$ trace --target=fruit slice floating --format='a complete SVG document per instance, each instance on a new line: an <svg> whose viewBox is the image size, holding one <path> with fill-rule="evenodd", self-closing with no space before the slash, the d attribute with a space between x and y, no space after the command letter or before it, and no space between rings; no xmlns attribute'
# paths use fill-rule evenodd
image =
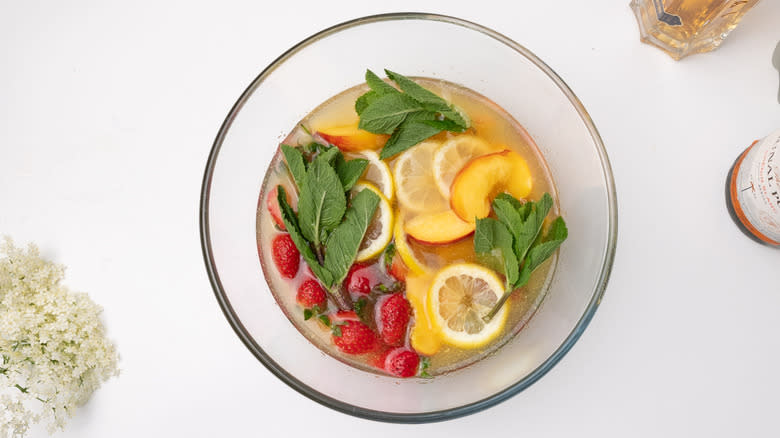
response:
<svg viewBox="0 0 780 438"><path fill-rule="evenodd" d="M389 167L379 156L376 152L369 150L359 152L346 154L346 159L362 158L368 160L368 165L361 179L376 186L392 204L395 194L392 173Z"/></svg>
<svg viewBox="0 0 780 438"><path fill-rule="evenodd" d="M377 187L372 184L364 182L358 182L352 189L352 193L357 193L365 189L369 190L378 195L380 199L378 207L361 243L359 249L356 259L358 262L373 258L380 254L389 243L393 235L393 211L391 207L390 202Z"/></svg>
<svg viewBox="0 0 780 438"><path fill-rule="evenodd" d="M446 267L437 274L428 293L428 308L434 326L444 342L462 348L471 349L483 346L496 338L501 332L506 320L508 303L505 303L495 316L487 324L482 319L498 301L504 292L501 281L493 271L476 264L464 263Z"/></svg>
<svg viewBox="0 0 780 438"><path fill-rule="evenodd" d="M428 271L423 263L415 256L413 251L409 245L407 240L407 236L404 230L403 220L401 214L397 212L393 235L396 251L412 275L424 275Z"/></svg>
<svg viewBox="0 0 780 438"><path fill-rule="evenodd" d="M447 202L438 189L434 178L432 169L433 155L440 146L439 142L427 141L415 146L402 153L396 161L393 174L396 188L396 195L400 204L410 210L420 212L424 211L433 212L447 209Z"/></svg>
<svg viewBox="0 0 780 438"><path fill-rule="evenodd" d="M483 140L477 137L469 135L461 135L446 141L435 153L433 157L433 175L440 192L445 199L450 199L451 186L454 179L458 172L472 159L489 153L495 151L495 148Z"/></svg>
<svg viewBox="0 0 780 438"><path fill-rule="evenodd" d="M437 245L450 243L465 237L473 233L475 229L475 224L461 220L451 209L446 211L434 213L423 213L416 216L408 221L404 224L404 229L407 234L416 240L428 244Z"/></svg>
<svg viewBox="0 0 780 438"><path fill-rule="evenodd" d="M378 135L358 128L356 122L353 124L327 127L327 128L317 130L317 134L329 143L338 147L343 151L377 150L383 147L389 137L388 135Z"/></svg>
<svg viewBox="0 0 780 438"><path fill-rule="evenodd" d="M498 193L505 192L518 199L524 198L531 192L533 181L529 168L524 158L515 152L505 150L476 158L469 162L457 175L452 183L450 203L452 209L459 217L465 221L473 222L477 218L487 217L490 211L490 204Z"/></svg>
<svg viewBox="0 0 780 438"><path fill-rule="evenodd" d="M432 355L436 353L440 350L442 343L441 339L435 328L431 319L431 313L427 309L427 295L432 278L431 276L419 277L421 276L412 276L407 278L406 287L406 296L412 306L414 317L414 323L411 329L410 336L410 344L415 351L425 355Z"/></svg>

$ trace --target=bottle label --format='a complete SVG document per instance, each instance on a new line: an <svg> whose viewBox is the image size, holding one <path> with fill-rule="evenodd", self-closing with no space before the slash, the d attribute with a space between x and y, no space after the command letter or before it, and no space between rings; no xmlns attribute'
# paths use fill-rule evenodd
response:
<svg viewBox="0 0 780 438"><path fill-rule="evenodd" d="M780 129L761 140L755 143L743 153L734 168L730 190L733 205L739 219L757 238L774 245L780 245L780 180Z"/></svg>

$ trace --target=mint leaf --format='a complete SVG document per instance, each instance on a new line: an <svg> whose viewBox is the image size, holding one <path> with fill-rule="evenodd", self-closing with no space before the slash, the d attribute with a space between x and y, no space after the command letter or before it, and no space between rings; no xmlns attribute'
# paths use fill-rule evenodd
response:
<svg viewBox="0 0 780 438"><path fill-rule="evenodd" d="M350 190L362 175L368 164L368 160L364 159L355 159L347 161L341 155L334 160L334 168L341 182L345 192Z"/></svg>
<svg viewBox="0 0 780 438"><path fill-rule="evenodd" d="M309 320L314 314L315 313L311 310L313 309L304 309L303 314L303 315L304 320Z"/></svg>
<svg viewBox="0 0 780 438"><path fill-rule="evenodd" d="M374 91L368 91L362 95L357 98L355 102L355 110L358 115L361 116L365 109L382 95Z"/></svg>
<svg viewBox="0 0 780 438"><path fill-rule="evenodd" d="M394 242L391 242L386 248L383 255L383 261L386 271L390 269L396 252L396 248Z"/></svg>
<svg viewBox="0 0 780 438"><path fill-rule="evenodd" d="M331 327L331 322L328 316L326 315L319 315L318 318L325 326L330 327Z"/></svg>
<svg viewBox="0 0 780 438"><path fill-rule="evenodd" d="M493 202L493 208L499 220L510 230L511 230L513 235L517 238L517 230L521 228L524 222L522 217L518 211L517 211L512 203L504 199L496 198Z"/></svg>
<svg viewBox="0 0 780 438"><path fill-rule="evenodd" d="M407 114L416 112L424 109L418 102L403 94L398 93L384 95L372 101L362 112L360 116L359 128L373 133L382 134L392 134L395 129L403 122Z"/></svg>
<svg viewBox="0 0 780 438"><path fill-rule="evenodd" d="M522 206L518 214L525 216L525 220L521 227L515 230L515 249L518 259L523 259L528 251L536 240L544 224L544 220L552 206L552 197L546 192L539 201L533 202L528 202Z"/></svg>
<svg viewBox="0 0 780 438"><path fill-rule="evenodd" d="M519 274L520 266L513 249L513 238L512 234L505 224L494 219L489 218L477 219L474 237L474 251L483 258L487 255L493 255L496 250L500 252L499 258L502 262L500 271L504 273L508 285L512 285L517 281Z"/></svg>
<svg viewBox="0 0 780 438"><path fill-rule="evenodd" d="M365 79L367 84L371 89L373 91L381 95L397 93L400 93L396 88L384 81L371 71L367 70L365 75Z"/></svg>
<svg viewBox="0 0 780 438"><path fill-rule="evenodd" d="M426 110L439 113L456 124L461 130L469 128L469 122L442 98L402 75L385 69L385 72L389 78L398 84L400 89L415 100L421 103Z"/></svg>
<svg viewBox="0 0 780 438"><path fill-rule="evenodd" d="M523 203L518 200L512 196L506 193L499 193L495 199L505 201L511 204L514 208L520 212L523 220L527 217L527 214L522 213L522 209L529 203Z"/></svg>
<svg viewBox="0 0 780 438"><path fill-rule="evenodd" d="M328 164L329 150L320 155L311 163L304 179L300 194L298 206L298 218L301 231L304 237L314 243L315 249L320 245L322 233L332 230L340 223L346 209L346 200L342 184L334 169Z"/></svg>
<svg viewBox="0 0 780 438"><path fill-rule="evenodd" d="M324 284L328 285L332 284L332 275L320 264L309 243L302 235L296 215L292 208L287 202L286 193L284 187L280 185L276 187L278 191L277 198L280 206L280 210L284 224L295 245L317 278Z"/></svg>
<svg viewBox="0 0 780 438"><path fill-rule="evenodd" d="M318 159L325 161L329 164L333 165L333 163L337 158L341 156L341 152L337 147L329 146L324 146L320 151L319 155L317 156L315 160Z"/></svg>
<svg viewBox="0 0 780 438"><path fill-rule="evenodd" d="M343 221L333 231L328 237L325 243L327 250L324 260L324 266L333 276L332 282L327 286L331 287L342 282L346 276L350 267L355 259L361 242L379 202L379 197L370 190L363 189L351 200L351 206L347 210Z"/></svg>
<svg viewBox="0 0 780 438"><path fill-rule="evenodd" d="M306 173L306 169L303 155L300 150L286 144L282 144L281 149L285 159L288 168L299 191L301 190Z"/></svg>
<svg viewBox="0 0 780 438"><path fill-rule="evenodd" d="M425 123L431 121L436 117L432 112L416 112L418 113L409 114L401 125L388 140L380 153L380 158L385 159L389 158L410 148L434 135L439 134L440 130Z"/></svg>
<svg viewBox="0 0 780 438"><path fill-rule="evenodd" d="M422 357L420 361L420 371L419 376L422 378L431 378L433 377L429 374L428 370L430 366L430 358L428 357Z"/></svg>
<svg viewBox="0 0 780 438"><path fill-rule="evenodd" d="M519 287L527 283L533 271L537 268L547 259L551 256L554 252L568 236L568 230L563 219L564 218L558 217L553 222L547 235L538 243L530 249L522 267L518 281Z"/></svg>
<svg viewBox="0 0 780 438"><path fill-rule="evenodd" d="M464 132L466 129L449 119L439 120L435 120L425 121L424 123L434 128L436 128L442 131L449 131L459 133Z"/></svg>

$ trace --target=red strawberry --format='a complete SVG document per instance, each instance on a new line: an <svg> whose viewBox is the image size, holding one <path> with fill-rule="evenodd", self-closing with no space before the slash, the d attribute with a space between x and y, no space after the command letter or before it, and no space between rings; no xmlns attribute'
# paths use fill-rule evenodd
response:
<svg viewBox="0 0 780 438"><path fill-rule="evenodd" d="M415 352L405 348L397 348L387 353L384 362L384 369L391 375L399 377L410 377L416 375L419 366L420 360L419 356Z"/></svg>
<svg viewBox="0 0 780 438"><path fill-rule="evenodd" d="M296 301L302 306L306 308L310 308L317 306L321 309L325 308L327 301L327 297L325 289L321 286L317 280L312 279L308 279L299 286L296 297Z"/></svg>
<svg viewBox="0 0 780 438"><path fill-rule="evenodd" d="M361 320L357 315L355 311L347 310L340 310L335 313L330 315L330 319L334 322L359 321Z"/></svg>
<svg viewBox="0 0 780 438"><path fill-rule="evenodd" d="M290 278L294 278L298 272L300 261L300 254L289 234L284 233L275 237L272 242L272 256L277 268L283 277Z"/></svg>
<svg viewBox="0 0 780 438"><path fill-rule="evenodd" d="M355 263L350 269L345 280L345 286L348 292L358 294L369 294L372 288L381 282L379 269L374 264L364 263Z"/></svg>
<svg viewBox="0 0 780 438"><path fill-rule="evenodd" d="M343 325L337 326L342 335L338 336L334 333L332 337L334 343L342 352L350 354L363 354L374 350L378 345L378 341L376 336L372 330L362 322L352 320L348 320Z"/></svg>
<svg viewBox="0 0 780 438"><path fill-rule="evenodd" d="M385 344L393 346L399 346L404 343L407 332L407 327L411 314L411 306L402 293L394 293L388 297L382 302L379 310L380 314L380 331L382 340Z"/></svg>
<svg viewBox="0 0 780 438"><path fill-rule="evenodd" d="M408 269L399 255L396 253L393 258L391 263L388 269L388 274L394 278L399 281L404 282Z"/></svg>
<svg viewBox="0 0 780 438"><path fill-rule="evenodd" d="M281 214L280 207L278 200L278 186L275 186L269 191L266 202L267 208L270 214L272 219L278 227L282 230L286 230ZM290 201L290 197L288 192L287 194L287 198L288 204Z"/></svg>

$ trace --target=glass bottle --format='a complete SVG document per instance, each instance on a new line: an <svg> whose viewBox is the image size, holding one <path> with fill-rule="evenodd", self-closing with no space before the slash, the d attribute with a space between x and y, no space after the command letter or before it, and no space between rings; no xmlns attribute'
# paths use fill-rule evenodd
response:
<svg viewBox="0 0 780 438"><path fill-rule="evenodd" d="M780 129L762 139L756 141L739 156L729 171L726 182L726 204L731 217L740 229L752 239L760 243L780 248L780 180Z"/></svg>
<svg viewBox="0 0 780 438"><path fill-rule="evenodd" d="M631 5L638 22L641 41L660 48L677 60L691 54L710 51L718 47L727 36L737 25L744 14L760 0L632 0Z"/></svg>

